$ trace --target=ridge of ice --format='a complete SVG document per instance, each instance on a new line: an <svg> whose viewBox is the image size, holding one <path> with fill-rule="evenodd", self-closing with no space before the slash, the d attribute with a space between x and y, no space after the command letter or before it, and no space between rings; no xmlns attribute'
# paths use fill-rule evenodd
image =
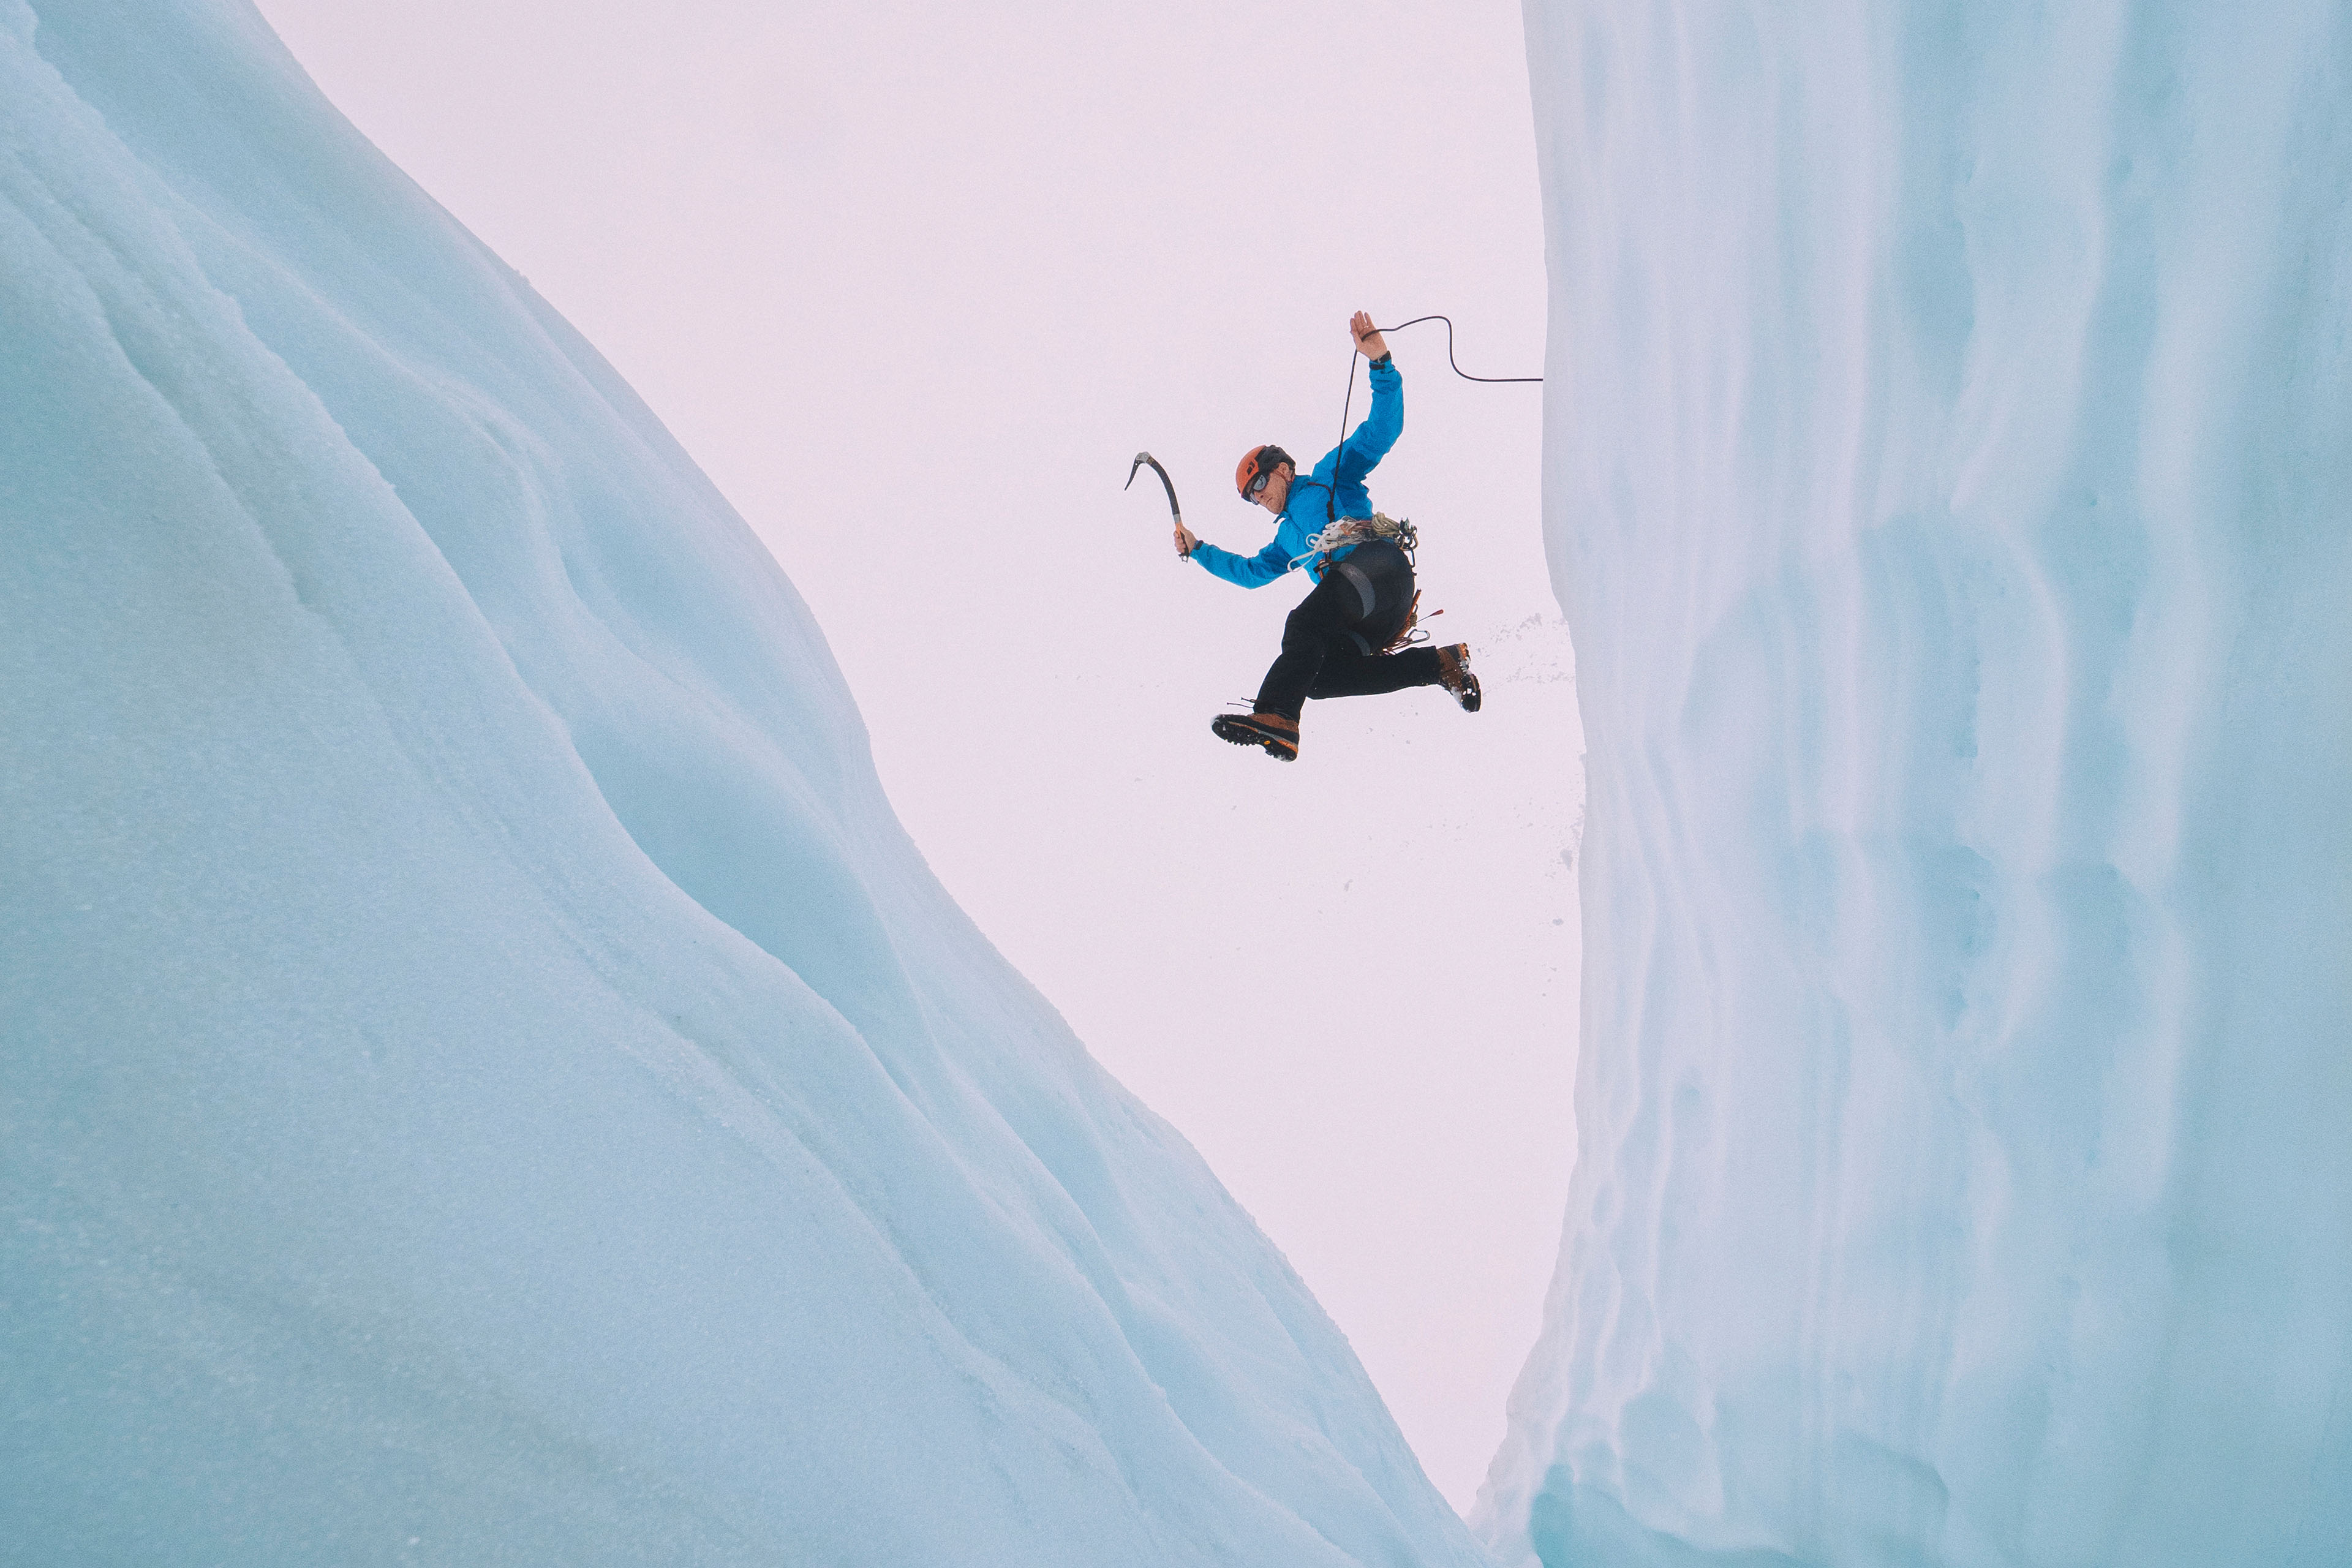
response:
<svg viewBox="0 0 2352 1568"><path fill-rule="evenodd" d="M1553 293L1547 390L1547 514L1557 586L1574 634L1590 760L1577 1167L1554 1290L1476 1521L1506 1562L1627 1564L2322 1564L2352 1557L2352 12L2340 4L1694 5L1530 0L1528 14Z"/></svg>
<svg viewBox="0 0 2352 1568"><path fill-rule="evenodd" d="M249 6L228 0L0 2L0 1462L8 1554L36 1561L1475 1563L1484 1558L1424 1479L1339 1332L1181 1139L1110 1081L939 889L886 806L848 692L793 589L716 491L592 348L331 110Z"/></svg>

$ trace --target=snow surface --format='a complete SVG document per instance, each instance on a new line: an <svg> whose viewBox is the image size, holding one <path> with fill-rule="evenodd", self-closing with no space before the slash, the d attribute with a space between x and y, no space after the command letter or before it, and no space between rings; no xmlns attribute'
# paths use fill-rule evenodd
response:
<svg viewBox="0 0 2352 1568"><path fill-rule="evenodd" d="M858 719L821 637L772 559L598 354L344 123L238 0L0 0L0 1555L29 1561L1475 1564L1482 1556L1420 1472L1341 1336L1183 1142L1111 1082L941 894L882 801Z"/></svg>
<svg viewBox="0 0 2352 1568"><path fill-rule="evenodd" d="M1579 1158L1546 1333L1523 1376L1478 1521L1506 1561L1624 1564L2337 1564L2352 1559L2352 9L2339 4L1682 5L1529 0L1528 18L1552 278L1546 499L1556 584L1574 633L1590 755Z"/></svg>

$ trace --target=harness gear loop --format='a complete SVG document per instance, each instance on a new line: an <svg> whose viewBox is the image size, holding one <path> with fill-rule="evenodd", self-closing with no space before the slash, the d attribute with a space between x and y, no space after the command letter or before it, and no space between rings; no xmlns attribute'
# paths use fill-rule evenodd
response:
<svg viewBox="0 0 2352 1568"><path fill-rule="evenodd" d="M1418 627L1420 618L1419 610L1422 594L1417 588L1406 616L1397 634L1385 647L1380 650L1383 655L1398 652L1410 647L1433 640L1431 632ZM1444 613L1443 608L1431 612L1432 618Z"/></svg>
<svg viewBox="0 0 2352 1568"><path fill-rule="evenodd" d="M1339 551L1381 539L1396 543L1404 553L1409 565L1413 563L1418 534L1410 520L1393 520L1377 512L1370 517L1334 521L1307 538L1307 550L1291 560L1292 567L1312 562L1311 569L1319 576L1329 564L1328 556Z"/></svg>

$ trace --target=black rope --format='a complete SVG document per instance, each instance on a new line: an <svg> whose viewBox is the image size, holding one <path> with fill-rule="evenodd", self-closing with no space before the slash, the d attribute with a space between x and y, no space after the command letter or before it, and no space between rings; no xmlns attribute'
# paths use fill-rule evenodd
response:
<svg viewBox="0 0 2352 1568"><path fill-rule="evenodd" d="M1454 324L1448 317L1439 313L1411 320L1393 327L1375 327L1373 331L1383 334L1433 321L1446 322L1449 363L1458 376L1469 381L1488 384L1542 383L1542 376L1496 378L1475 376L1460 369L1454 352ZM1343 447L1348 436L1347 422L1352 401L1353 373L1356 360L1360 354L1360 348L1352 349L1348 376L1347 397L1344 401L1339 439ZM1335 484L1339 471L1335 463Z"/></svg>

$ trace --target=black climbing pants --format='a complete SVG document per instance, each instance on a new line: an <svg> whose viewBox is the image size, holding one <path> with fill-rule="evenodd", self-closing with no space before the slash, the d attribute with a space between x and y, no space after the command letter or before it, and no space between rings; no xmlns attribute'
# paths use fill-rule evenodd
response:
<svg viewBox="0 0 2352 1568"><path fill-rule="evenodd" d="M1414 591L1412 566L1400 547L1385 540L1362 544L1328 568L1322 580L1293 611L1286 623L1280 653L1269 669L1254 706L1257 711L1276 713L1297 722L1306 700L1377 694L1440 682L1439 662L1433 647L1418 647L1386 656L1378 652L1397 636L1412 605Z"/></svg>

